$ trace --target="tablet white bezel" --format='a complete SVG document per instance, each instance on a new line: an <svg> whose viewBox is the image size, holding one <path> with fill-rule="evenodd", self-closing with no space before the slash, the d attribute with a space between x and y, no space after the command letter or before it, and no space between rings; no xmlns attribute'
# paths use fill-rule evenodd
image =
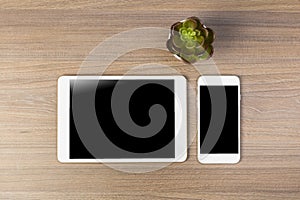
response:
<svg viewBox="0 0 300 200"><path fill-rule="evenodd" d="M57 119L57 153L58 161L65 163L78 163L76 162L85 163L110 163L114 162L118 163L123 162L184 162L187 157L187 101L186 80L184 76L61 76L58 80L58 105L57 110L58 114ZM155 80L174 80L175 106L175 132L177 135L175 138L175 158L137 158L103 159L69 159L69 129L70 87L70 81L75 79L90 80L135 80L133 79L140 80L146 79ZM181 102L181 105L178 103Z"/></svg>
<svg viewBox="0 0 300 200"><path fill-rule="evenodd" d="M231 164L238 163L240 160L240 98L240 81L238 77L236 76L201 76L198 80L198 90L197 99L198 99L197 103L198 107L198 144L197 142L198 150L198 161L203 164L222 163L227 164L225 163ZM236 154L201 154L200 143L200 86L204 86L202 85L213 86L238 86L238 99L239 97L238 104L238 153Z"/></svg>

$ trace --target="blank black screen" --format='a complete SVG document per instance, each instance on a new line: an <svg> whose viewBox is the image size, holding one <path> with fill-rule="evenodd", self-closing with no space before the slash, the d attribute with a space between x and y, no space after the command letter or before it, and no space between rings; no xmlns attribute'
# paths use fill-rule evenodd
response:
<svg viewBox="0 0 300 200"><path fill-rule="evenodd" d="M200 93L199 91L200 99L200 152L205 154L209 153L216 154L225 154L238 153L238 100L239 102L238 93L238 86L200 86ZM226 107L225 117L224 126L219 130L221 133L219 139L214 142L215 145L211 148L204 148L204 140L207 135L209 127L210 125L212 127L218 122L211 120L212 106L211 96L214 96L214 105L221 105ZM226 104L222 102L226 98ZM220 117L223 113L218 113ZM209 95L213 93L215 95ZM223 92L225 88L225 93ZM224 93L226 95L224 98Z"/></svg>
<svg viewBox="0 0 300 200"><path fill-rule="evenodd" d="M70 81L70 159L115 158L175 158L175 144L174 137L175 133L174 92L174 80L82 80ZM150 108L154 105L160 105L165 109L167 117L163 127L159 132L150 137L134 137L124 132L118 125L113 115L112 110L111 98L115 87L119 87L119 91L126 95L128 88L135 84L143 85L135 90L130 99L128 107L130 115L124 117L132 119L136 125L143 127L151 123L149 112ZM90 144L82 141L82 135L91 133L98 134L99 141L90 140ZM97 125L90 119L95 114L86 110L93 104L97 122L105 134L102 134L96 130ZM74 114L74 109L79 110L77 120ZM121 97L117 99L117 103L121 103L125 100ZM88 146L93 147L93 153L89 150ZM137 134L143 136L144 132L136 133ZM96 90L92 88L96 85ZM77 99L75 104L73 101Z"/></svg>

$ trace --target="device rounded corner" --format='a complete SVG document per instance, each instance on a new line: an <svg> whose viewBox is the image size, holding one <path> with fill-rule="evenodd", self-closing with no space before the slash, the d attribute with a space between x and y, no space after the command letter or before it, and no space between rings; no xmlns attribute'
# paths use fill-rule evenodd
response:
<svg viewBox="0 0 300 200"><path fill-rule="evenodd" d="M240 77L238 75L234 75L232 76L236 83L239 84L240 84Z"/></svg>
<svg viewBox="0 0 300 200"><path fill-rule="evenodd" d="M199 156L197 156L197 162L200 164L202 164L200 160Z"/></svg>
<svg viewBox="0 0 300 200"><path fill-rule="evenodd" d="M197 79L197 85L199 86L202 81L202 76L199 76Z"/></svg>
<svg viewBox="0 0 300 200"><path fill-rule="evenodd" d="M241 160L241 156L236 157L238 158L231 164L236 164L240 163Z"/></svg>
<svg viewBox="0 0 300 200"><path fill-rule="evenodd" d="M61 82L65 80L66 76L62 75L57 78L57 82Z"/></svg>
<svg viewBox="0 0 300 200"><path fill-rule="evenodd" d="M197 156L197 160L199 164L208 164L206 162L202 162L204 161L199 157L201 156Z"/></svg>
<svg viewBox="0 0 300 200"><path fill-rule="evenodd" d="M188 157L187 153L185 153L178 161L178 162L183 163L187 161Z"/></svg>
<svg viewBox="0 0 300 200"><path fill-rule="evenodd" d="M61 154L57 153L57 161L62 164L67 162L65 160L64 158L63 158Z"/></svg>
<svg viewBox="0 0 300 200"><path fill-rule="evenodd" d="M179 81L184 82L186 84L188 79L187 78L186 76L182 75L178 75L177 77Z"/></svg>

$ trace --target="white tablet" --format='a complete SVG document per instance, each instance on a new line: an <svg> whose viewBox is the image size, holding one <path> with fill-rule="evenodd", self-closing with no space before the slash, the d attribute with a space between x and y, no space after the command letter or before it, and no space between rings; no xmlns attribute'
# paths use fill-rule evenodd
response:
<svg viewBox="0 0 300 200"><path fill-rule="evenodd" d="M61 76L58 80L58 99L57 154L59 162L182 162L186 160L187 156L187 102L186 79L182 76Z"/></svg>

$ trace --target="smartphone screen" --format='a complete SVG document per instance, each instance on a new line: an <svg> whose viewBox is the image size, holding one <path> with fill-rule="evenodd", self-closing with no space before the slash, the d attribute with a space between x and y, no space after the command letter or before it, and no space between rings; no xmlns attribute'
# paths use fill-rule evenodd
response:
<svg viewBox="0 0 300 200"><path fill-rule="evenodd" d="M239 154L239 90L238 85L219 86L213 85L212 86L206 85L200 85L199 99L200 107L200 154ZM210 145L204 144L207 142L209 137L211 137L210 141ZM212 117L212 110L214 113L214 117ZM214 109L211 107L214 106Z"/></svg>

